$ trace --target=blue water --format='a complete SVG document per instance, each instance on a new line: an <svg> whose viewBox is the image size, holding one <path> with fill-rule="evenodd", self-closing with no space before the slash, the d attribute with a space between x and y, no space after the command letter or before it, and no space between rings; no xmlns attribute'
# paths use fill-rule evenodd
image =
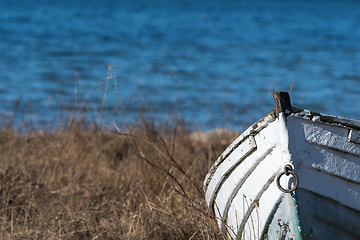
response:
<svg viewBox="0 0 360 240"><path fill-rule="evenodd" d="M104 125L133 123L140 113L149 118L170 119L176 114L197 130L226 126L240 131L273 108L272 92L276 90L289 91L292 80L297 72L291 97L293 105L317 111L351 118L360 119L360 21L360 1L290 1L286 0L264 1L116 1L106 0L100 1L82 0L44 1L40 0L26 1L0 0L0 119L3 126L14 118L15 124L23 122L56 126L69 117L76 107L76 114L81 114ZM300 68L296 71L301 58L304 57Z"/></svg>

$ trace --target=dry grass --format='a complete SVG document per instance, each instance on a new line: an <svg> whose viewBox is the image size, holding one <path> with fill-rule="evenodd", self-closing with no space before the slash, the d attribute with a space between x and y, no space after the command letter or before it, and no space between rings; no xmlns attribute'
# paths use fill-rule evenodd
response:
<svg viewBox="0 0 360 240"><path fill-rule="evenodd" d="M224 239L217 227L215 220L207 210L202 189L202 183L207 171L216 158L237 135L233 133L215 133L210 137L197 138L182 125L170 126L166 124L156 127L152 123L143 122L120 133L103 132L80 124L72 123L66 128L53 133L38 131L20 135L15 130L0 130L0 239Z"/></svg>

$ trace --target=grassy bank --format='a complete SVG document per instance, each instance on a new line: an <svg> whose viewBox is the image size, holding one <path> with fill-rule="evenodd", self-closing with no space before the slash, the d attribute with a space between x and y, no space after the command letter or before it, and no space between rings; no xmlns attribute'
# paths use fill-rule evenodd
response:
<svg viewBox="0 0 360 240"><path fill-rule="evenodd" d="M219 131L205 134L190 133L184 125L170 126L166 124L155 126L150 123L142 122L123 131L113 132L105 132L81 124L71 123L65 128L52 133L38 131L21 135L12 130L0 130L0 239L218 239L223 239L217 228L216 223L206 206L202 189L202 182L208 170L217 157L236 136L235 133Z"/></svg>

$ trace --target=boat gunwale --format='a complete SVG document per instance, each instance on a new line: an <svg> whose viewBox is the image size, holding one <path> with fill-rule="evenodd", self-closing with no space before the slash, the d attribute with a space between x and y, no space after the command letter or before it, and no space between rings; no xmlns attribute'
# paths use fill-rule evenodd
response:
<svg viewBox="0 0 360 240"><path fill-rule="evenodd" d="M320 117L318 123L329 124L342 128L353 129L360 130L360 120L353 119L337 116L326 114L299 108L295 107L292 107L292 111L291 112L286 114L286 117L290 115L290 116L302 118L306 120L310 120L310 121L315 117ZM300 113L305 113L309 115L304 116L300 116L296 114L302 114Z"/></svg>

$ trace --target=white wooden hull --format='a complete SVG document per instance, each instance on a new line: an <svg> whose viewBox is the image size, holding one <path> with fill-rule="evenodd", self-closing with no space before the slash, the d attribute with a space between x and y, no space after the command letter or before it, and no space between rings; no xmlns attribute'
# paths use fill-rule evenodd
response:
<svg viewBox="0 0 360 240"><path fill-rule="evenodd" d="M253 125L235 140L218 159L210 170L204 182L204 187L207 203L215 215L222 230L231 238L246 239L360 239L360 144L348 141L350 131L356 135L360 128L360 122L313 113L296 109L297 113L287 114L281 112L277 115L272 112L263 119ZM291 193L284 193L280 191L275 180L286 164L292 164L295 172L299 179L299 187ZM284 175L280 179L280 184L285 188L294 186L293 179ZM322 119L332 119L326 122Z"/></svg>

